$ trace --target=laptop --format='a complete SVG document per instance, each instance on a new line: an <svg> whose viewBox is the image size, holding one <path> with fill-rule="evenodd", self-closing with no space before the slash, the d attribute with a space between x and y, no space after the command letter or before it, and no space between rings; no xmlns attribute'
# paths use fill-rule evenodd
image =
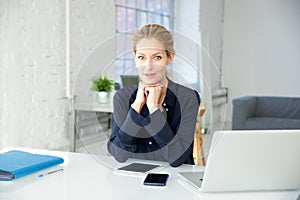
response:
<svg viewBox="0 0 300 200"><path fill-rule="evenodd" d="M215 132L213 138L204 172L179 172L178 175L184 180L195 187L202 192L224 192L247 191L268 191L295 190L300 189L300 130L241 130L237 131L219 131Z"/></svg>

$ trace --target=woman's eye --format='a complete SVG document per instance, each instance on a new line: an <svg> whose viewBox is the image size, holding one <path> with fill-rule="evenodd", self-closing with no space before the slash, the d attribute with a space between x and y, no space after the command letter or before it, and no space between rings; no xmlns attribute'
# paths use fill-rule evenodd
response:
<svg viewBox="0 0 300 200"><path fill-rule="evenodd" d="M137 57L139 60L143 60L144 58L144 56L139 56Z"/></svg>
<svg viewBox="0 0 300 200"><path fill-rule="evenodd" d="M157 60L161 60L163 58L160 56L155 56L155 58L153 59Z"/></svg>

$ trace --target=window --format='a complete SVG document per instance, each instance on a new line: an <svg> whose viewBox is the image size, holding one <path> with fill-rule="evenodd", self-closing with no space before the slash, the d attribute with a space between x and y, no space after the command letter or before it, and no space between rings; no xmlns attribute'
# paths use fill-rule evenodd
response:
<svg viewBox="0 0 300 200"><path fill-rule="evenodd" d="M115 74L115 80L120 83L120 77L122 74L129 75L137 75L137 71L135 65L132 53L131 39L130 39L134 30L141 27L146 24L150 23L154 23L159 24L165 27L170 30L172 30L174 25L173 17L174 13L174 0L115 0L116 8L116 49Z"/></svg>

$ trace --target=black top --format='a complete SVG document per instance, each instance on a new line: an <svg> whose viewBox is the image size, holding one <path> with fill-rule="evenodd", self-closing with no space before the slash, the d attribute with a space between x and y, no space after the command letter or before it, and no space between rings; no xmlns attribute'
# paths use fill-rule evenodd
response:
<svg viewBox="0 0 300 200"><path fill-rule="evenodd" d="M169 80L166 96L163 105L163 113L158 109L150 115L146 103L143 107L140 114L130 107L136 97L138 86L136 85L124 88L117 91L114 97L114 107L112 131L108 144L108 150L118 161L123 162L130 158L136 158L163 161L167 162L172 166L178 166L184 163L189 164L194 164L192 152L195 127L198 110L200 103L200 97L196 91L173 82Z"/></svg>

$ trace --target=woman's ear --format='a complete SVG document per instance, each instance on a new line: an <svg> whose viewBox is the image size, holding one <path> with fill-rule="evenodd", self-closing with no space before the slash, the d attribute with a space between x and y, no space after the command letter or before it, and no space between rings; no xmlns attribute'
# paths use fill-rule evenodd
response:
<svg viewBox="0 0 300 200"><path fill-rule="evenodd" d="M170 53L170 54L168 58L168 64L171 64L173 61L174 57L174 53Z"/></svg>

